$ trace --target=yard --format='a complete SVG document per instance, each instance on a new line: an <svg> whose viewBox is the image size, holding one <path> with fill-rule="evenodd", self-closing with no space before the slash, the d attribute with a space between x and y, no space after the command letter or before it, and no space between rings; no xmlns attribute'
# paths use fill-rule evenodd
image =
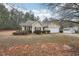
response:
<svg viewBox="0 0 79 59"><path fill-rule="evenodd" d="M34 56L40 56L38 55L43 56L44 56L48 55L46 56L51 55L49 56L53 55L58 56L66 55L70 56L70 55L74 56L75 55L79 55L79 34L61 34L59 33L55 34L57 33L51 34L44 34L38 35L34 34L26 35L17 35L15 36L11 34L15 31L1 31L0 34L0 55L9 55L14 56L18 55L29 56L29 55Z"/></svg>

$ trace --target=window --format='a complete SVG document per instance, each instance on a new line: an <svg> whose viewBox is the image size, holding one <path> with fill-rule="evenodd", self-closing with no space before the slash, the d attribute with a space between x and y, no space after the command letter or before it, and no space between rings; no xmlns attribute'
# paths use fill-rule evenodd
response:
<svg viewBox="0 0 79 59"><path fill-rule="evenodd" d="M35 27L35 30L41 30L41 27Z"/></svg>
<svg viewBox="0 0 79 59"><path fill-rule="evenodd" d="M70 28L66 28L64 29L65 31L70 30Z"/></svg>

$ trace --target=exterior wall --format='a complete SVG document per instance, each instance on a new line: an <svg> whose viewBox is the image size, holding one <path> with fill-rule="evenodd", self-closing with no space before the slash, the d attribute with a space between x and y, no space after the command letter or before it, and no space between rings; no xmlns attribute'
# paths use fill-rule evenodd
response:
<svg viewBox="0 0 79 59"><path fill-rule="evenodd" d="M60 26L53 23L52 23L48 25L48 30L50 30L50 33L59 33L59 30Z"/></svg>
<svg viewBox="0 0 79 59"><path fill-rule="evenodd" d="M50 28L59 28L60 26L53 23L51 23L47 26Z"/></svg>
<svg viewBox="0 0 79 59"><path fill-rule="evenodd" d="M78 30L78 26L76 26L72 28L75 28L73 29L77 31Z"/></svg>
<svg viewBox="0 0 79 59"><path fill-rule="evenodd" d="M41 27L41 31L42 29L42 25L38 22L36 22L32 24L32 34L35 30L35 27Z"/></svg>
<svg viewBox="0 0 79 59"><path fill-rule="evenodd" d="M75 33L75 32L74 28L64 28L63 33Z"/></svg>

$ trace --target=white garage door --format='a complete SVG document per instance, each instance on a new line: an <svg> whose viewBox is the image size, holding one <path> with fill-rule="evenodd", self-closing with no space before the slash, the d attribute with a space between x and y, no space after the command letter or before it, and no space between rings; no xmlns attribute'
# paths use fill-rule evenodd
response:
<svg viewBox="0 0 79 59"><path fill-rule="evenodd" d="M59 28L50 28L50 33L59 33Z"/></svg>
<svg viewBox="0 0 79 59"><path fill-rule="evenodd" d="M72 29L68 30L64 30L63 33L74 33L76 32Z"/></svg>

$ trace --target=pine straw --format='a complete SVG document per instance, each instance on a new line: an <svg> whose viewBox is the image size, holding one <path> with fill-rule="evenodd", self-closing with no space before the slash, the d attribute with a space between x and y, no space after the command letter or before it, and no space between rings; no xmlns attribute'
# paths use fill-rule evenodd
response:
<svg viewBox="0 0 79 59"><path fill-rule="evenodd" d="M0 55L4 55L15 56L53 56L51 55L56 56L64 56L62 55L67 56L74 56L79 55L79 52L73 49L71 49L73 48L69 46L64 44L65 45L61 45L56 43L46 43L40 44L42 43L37 43L34 45L29 45L31 44L23 45L15 45L6 49L0 49Z"/></svg>

